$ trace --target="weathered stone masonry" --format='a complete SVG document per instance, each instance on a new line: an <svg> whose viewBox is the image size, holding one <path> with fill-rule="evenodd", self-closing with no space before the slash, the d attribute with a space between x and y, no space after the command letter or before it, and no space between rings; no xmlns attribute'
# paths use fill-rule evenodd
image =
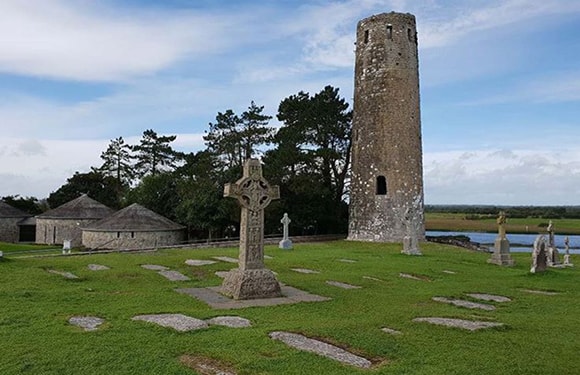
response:
<svg viewBox="0 0 580 375"><path fill-rule="evenodd" d="M349 232L349 239L382 242L401 242L404 236L413 234L419 240L424 240L422 156L417 39L415 17L411 15L391 12L372 16L360 21L357 27L353 127L353 145Z"/></svg>

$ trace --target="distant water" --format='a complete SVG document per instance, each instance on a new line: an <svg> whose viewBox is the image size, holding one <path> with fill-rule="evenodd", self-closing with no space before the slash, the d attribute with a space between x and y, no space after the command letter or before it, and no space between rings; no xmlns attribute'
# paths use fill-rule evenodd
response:
<svg viewBox="0 0 580 375"><path fill-rule="evenodd" d="M461 235L468 236L472 242L476 242L487 246L492 247L498 233L465 232L426 231L426 236L438 236ZM510 243L510 251L517 252L531 252L533 248L533 244L538 234L507 234L507 238ZM570 253L575 254L580 254L580 235L569 235ZM564 252L564 238L567 236L561 235L556 235L555 240L556 246L561 254Z"/></svg>

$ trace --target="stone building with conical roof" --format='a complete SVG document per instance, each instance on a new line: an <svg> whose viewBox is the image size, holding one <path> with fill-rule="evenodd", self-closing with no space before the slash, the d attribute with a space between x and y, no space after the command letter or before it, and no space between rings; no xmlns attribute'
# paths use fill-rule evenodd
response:
<svg viewBox="0 0 580 375"><path fill-rule="evenodd" d="M20 241L20 230L19 223L33 216L0 200L0 242L7 242L14 243Z"/></svg>
<svg viewBox="0 0 580 375"><path fill-rule="evenodd" d="M182 243L185 239L185 227L170 220L140 205L135 203L99 221L86 226L82 230L82 243L84 247L94 249L132 249L155 248L161 246L169 246Z"/></svg>
<svg viewBox="0 0 580 375"><path fill-rule="evenodd" d="M92 199L85 194L58 207L36 216L36 242L43 244L62 244L66 240L71 240L71 247L79 247L82 243L82 233L81 228L113 214L114 210Z"/></svg>

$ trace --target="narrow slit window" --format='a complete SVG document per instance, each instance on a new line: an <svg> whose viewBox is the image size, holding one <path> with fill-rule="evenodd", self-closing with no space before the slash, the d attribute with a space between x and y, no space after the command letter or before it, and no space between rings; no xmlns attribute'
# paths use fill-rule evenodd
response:
<svg viewBox="0 0 580 375"><path fill-rule="evenodd" d="M386 195L387 193L387 185L385 176L377 176L376 181L376 195Z"/></svg>
<svg viewBox="0 0 580 375"><path fill-rule="evenodd" d="M386 29L387 33L387 39L391 40L392 39L393 29L392 25L390 24L388 24Z"/></svg>
<svg viewBox="0 0 580 375"><path fill-rule="evenodd" d="M135 237L135 233L133 230L131 233L131 238L134 238Z"/></svg>
<svg viewBox="0 0 580 375"><path fill-rule="evenodd" d="M412 42L413 40L412 32L410 28L408 28L407 31L408 40Z"/></svg>
<svg viewBox="0 0 580 375"><path fill-rule="evenodd" d="M117 232L117 238L120 238L120 232Z"/></svg>
<svg viewBox="0 0 580 375"><path fill-rule="evenodd" d="M369 30L365 30L364 35L364 43L368 43L369 39Z"/></svg>

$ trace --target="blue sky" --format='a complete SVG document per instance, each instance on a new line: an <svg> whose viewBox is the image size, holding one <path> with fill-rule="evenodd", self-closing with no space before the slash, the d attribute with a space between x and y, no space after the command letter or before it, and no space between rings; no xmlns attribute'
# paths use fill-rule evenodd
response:
<svg viewBox="0 0 580 375"><path fill-rule="evenodd" d="M111 139L122 136L130 143L137 143L143 131L152 128L160 134L177 134L176 148L188 152L204 148L201 136L217 113L230 108L241 114L253 100L274 116L280 100L301 90L315 93L328 84L340 88L342 96L351 100L353 89L355 23L369 15L392 11L415 13L418 26L426 204L485 204L564 205L580 203L580 1L576 0L343 0L280 1L120 0L91 1L81 0L1 0L0 5L0 185L0 196L17 194L42 198L62 185L76 171L84 172L100 164L99 156Z"/></svg>

